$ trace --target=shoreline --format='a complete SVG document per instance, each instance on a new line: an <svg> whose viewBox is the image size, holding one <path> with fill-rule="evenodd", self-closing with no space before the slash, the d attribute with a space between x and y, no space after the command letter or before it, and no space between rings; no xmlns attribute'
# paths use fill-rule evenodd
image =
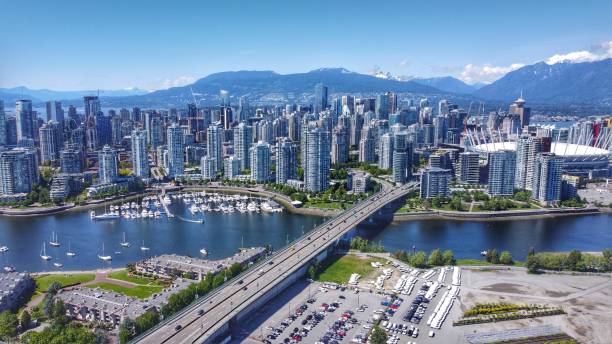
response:
<svg viewBox="0 0 612 344"><path fill-rule="evenodd" d="M544 209L520 211L508 211L471 213L465 212L441 211L437 210L406 213L394 213L393 222L403 222L413 220L442 219L464 221L492 221L530 219L549 218L569 216L594 215L597 214L609 214L610 212L601 210L595 207L589 207L585 208L559 209Z"/></svg>

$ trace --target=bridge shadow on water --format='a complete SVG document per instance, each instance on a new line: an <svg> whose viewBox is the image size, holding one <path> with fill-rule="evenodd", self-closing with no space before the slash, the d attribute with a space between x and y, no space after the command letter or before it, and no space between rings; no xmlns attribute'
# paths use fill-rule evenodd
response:
<svg viewBox="0 0 612 344"><path fill-rule="evenodd" d="M405 203L406 198L402 197L397 200L386 205L363 222L360 224L344 238L349 240L354 237L357 236L370 240L376 236L390 224L393 222L394 215Z"/></svg>

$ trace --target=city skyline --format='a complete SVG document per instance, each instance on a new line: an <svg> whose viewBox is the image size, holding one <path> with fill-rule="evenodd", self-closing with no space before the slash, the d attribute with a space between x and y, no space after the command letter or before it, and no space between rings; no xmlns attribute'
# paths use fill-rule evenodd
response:
<svg viewBox="0 0 612 344"><path fill-rule="evenodd" d="M235 70L271 70L283 74L307 71L324 67L342 67L364 74L382 71L398 76L430 77L451 75L469 83L490 82L523 65L541 61L552 63L567 60L578 62L598 60L612 56L612 25L605 15L612 10L610 3L596 2L574 6L549 2L500 4L458 4L442 1L431 4L407 4L396 2L376 4L376 11L369 11L367 3L284 3L185 3L181 6L166 6L147 4L147 14L140 13L143 3L122 3L88 4L65 2L63 6L42 2L28 1L17 4L7 3L0 17L0 31L14 33L0 37L2 47L13 47L0 58L0 87L24 86L36 89L44 88L60 90L119 89L134 87L151 90L187 84L212 73ZM14 13L25 13L30 25L20 25L22 18Z"/></svg>

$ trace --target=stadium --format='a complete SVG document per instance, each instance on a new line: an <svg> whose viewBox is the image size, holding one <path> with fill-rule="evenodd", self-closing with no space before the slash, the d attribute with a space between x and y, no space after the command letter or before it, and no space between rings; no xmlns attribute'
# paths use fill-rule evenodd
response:
<svg viewBox="0 0 612 344"><path fill-rule="evenodd" d="M576 144L557 142L553 142L550 146L550 152L563 158L564 160L564 172L569 174L582 176L590 179L599 178L607 178L609 175L609 161L612 155L610 151L606 149L587 145ZM496 142L482 143L471 146L468 150L484 155L498 151L508 150L511 151L516 151L516 141L504 141L502 142Z"/></svg>

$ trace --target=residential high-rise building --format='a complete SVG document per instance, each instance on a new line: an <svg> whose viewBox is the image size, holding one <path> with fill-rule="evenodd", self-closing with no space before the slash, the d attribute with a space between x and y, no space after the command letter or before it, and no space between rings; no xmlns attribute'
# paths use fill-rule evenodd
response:
<svg viewBox="0 0 612 344"><path fill-rule="evenodd" d="M63 129L65 125L64 110L63 110L61 102L57 101L47 101L46 103L46 107L47 121L51 121L51 120L55 121L59 123L63 131Z"/></svg>
<svg viewBox="0 0 612 344"><path fill-rule="evenodd" d="M269 144L265 142L260 141L250 148L251 170L251 180L257 182L266 182L269 180L270 172L270 148Z"/></svg>
<svg viewBox="0 0 612 344"><path fill-rule="evenodd" d="M34 130L34 117L32 109L32 102L29 100L18 100L16 103L16 121L17 137L17 141L21 141L23 139L33 139L35 134Z"/></svg>
<svg viewBox="0 0 612 344"><path fill-rule="evenodd" d="M389 116L389 95L387 94L380 94L376 96L375 113L378 119L388 120Z"/></svg>
<svg viewBox="0 0 612 344"><path fill-rule="evenodd" d="M34 185L38 184L39 179L39 175L36 151L25 148L15 148L11 150L0 152L0 194L9 195L23 193L29 193L32 189Z"/></svg>
<svg viewBox="0 0 612 344"><path fill-rule="evenodd" d="M369 163L375 161L375 144L373 136L373 129L369 126L364 126L361 133L361 138L359 144L359 162L364 162Z"/></svg>
<svg viewBox="0 0 612 344"><path fill-rule="evenodd" d="M135 176L145 179L150 177L147 148L147 134L145 130L137 129L131 132L132 163Z"/></svg>
<svg viewBox="0 0 612 344"><path fill-rule="evenodd" d="M166 175L171 178L184 174L184 146L183 129L176 123L172 123L167 129L168 168L167 167Z"/></svg>
<svg viewBox="0 0 612 344"><path fill-rule="evenodd" d="M276 145L276 184L285 184L290 179L297 179L297 147L291 140L285 139L280 139Z"/></svg>
<svg viewBox="0 0 612 344"><path fill-rule="evenodd" d="M540 140L538 138L530 136L520 136L516 143L516 163L515 184L515 188L520 189L533 190L534 165L536 156L541 150Z"/></svg>
<svg viewBox="0 0 612 344"><path fill-rule="evenodd" d="M122 122L123 124L121 117L120 117L116 115L110 118L111 124L111 142L113 146L120 146L122 142L123 137L122 132Z"/></svg>
<svg viewBox="0 0 612 344"><path fill-rule="evenodd" d="M244 170L250 167L250 156L249 152L251 145L253 141L252 136L252 127L245 124L241 122L239 125L234 128L234 153L236 158L240 159L240 170Z"/></svg>
<svg viewBox="0 0 612 344"><path fill-rule="evenodd" d="M479 158L479 154L472 152L464 152L459 154L459 159L457 171L457 178L461 183L474 184L478 184L480 179Z"/></svg>
<svg viewBox="0 0 612 344"><path fill-rule="evenodd" d="M225 178L232 180L237 178L236 177L240 175L241 169L241 163L240 159L235 156L231 156L224 160L224 174Z"/></svg>
<svg viewBox="0 0 612 344"><path fill-rule="evenodd" d="M361 132L364 125L364 119L362 115L356 114L351 118L350 125L350 145L353 146L357 146L359 143L361 139Z"/></svg>
<svg viewBox="0 0 612 344"><path fill-rule="evenodd" d="M513 151L505 151L497 151L489 154L489 168L488 193L493 196L509 196L514 194L516 163L516 153Z"/></svg>
<svg viewBox="0 0 612 344"><path fill-rule="evenodd" d="M354 114L355 112L355 98L350 95L346 95L341 97L341 110L339 114Z"/></svg>
<svg viewBox="0 0 612 344"><path fill-rule="evenodd" d="M249 119L250 117L250 112L249 99L245 96L241 96L239 99L239 103L238 108L236 114L236 121L239 122L245 121Z"/></svg>
<svg viewBox="0 0 612 344"><path fill-rule="evenodd" d="M400 185L405 183L411 175L412 156L412 146L408 139L408 133L405 131L399 131L394 133L393 138L393 176L393 182Z"/></svg>
<svg viewBox="0 0 612 344"><path fill-rule="evenodd" d="M305 152L304 174L305 182L305 188L310 191L317 192L326 190L329 186L330 162L331 164L330 149L330 133L320 128L311 128L306 133L307 138L306 141Z"/></svg>
<svg viewBox="0 0 612 344"><path fill-rule="evenodd" d="M326 109L327 109L328 105L328 88L321 83L319 83L315 85L314 96L315 94L314 109L313 113L317 114Z"/></svg>
<svg viewBox="0 0 612 344"><path fill-rule="evenodd" d="M213 164L214 172L216 173L222 170L223 166L222 139L223 132L222 128L216 125L210 125L207 130L207 156L213 160Z"/></svg>
<svg viewBox="0 0 612 344"><path fill-rule="evenodd" d="M200 169L201 167L202 178L208 180L213 180L217 179L216 163L215 159L214 159L209 156L205 156L201 158Z"/></svg>
<svg viewBox="0 0 612 344"><path fill-rule="evenodd" d="M60 124L56 120L51 120L42 125L39 131L39 135L41 155L41 163L51 163L57 161L59 158L59 152L61 147L63 143L62 141L63 135Z"/></svg>
<svg viewBox="0 0 612 344"><path fill-rule="evenodd" d="M452 177L452 173L450 169L432 168L428 168L422 172L420 180L420 197L426 199L432 198L437 196L446 197L450 194L449 187Z"/></svg>
<svg viewBox="0 0 612 344"><path fill-rule="evenodd" d="M220 106L223 107L230 107L230 95L229 91L225 90L220 90Z"/></svg>
<svg viewBox="0 0 612 344"><path fill-rule="evenodd" d="M116 182L118 175L118 170L117 151L113 149L109 146L105 145L98 155L99 165L99 184L107 184Z"/></svg>
<svg viewBox="0 0 612 344"><path fill-rule="evenodd" d="M81 150L73 148L67 148L60 151L60 168L62 173L68 174L81 173L83 169L83 155Z"/></svg>
<svg viewBox="0 0 612 344"><path fill-rule="evenodd" d="M379 150L379 156L378 167L385 170L393 168L393 150L394 152L393 143L393 135L389 133L385 133L380 137Z"/></svg>
<svg viewBox="0 0 612 344"><path fill-rule="evenodd" d="M6 116L4 108L4 101L0 99L0 146L2 146L7 145L8 141L8 137L7 126Z"/></svg>
<svg viewBox="0 0 612 344"><path fill-rule="evenodd" d="M348 131L347 127L342 125L338 125L333 131L332 135L331 158L331 164L340 164L348 162L349 158L349 142Z"/></svg>
<svg viewBox="0 0 612 344"><path fill-rule="evenodd" d="M561 199L561 186L563 170L563 159L560 157L552 153L540 153L535 157L533 183L533 198L536 199L545 205L550 205L557 204Z"/></svg>

